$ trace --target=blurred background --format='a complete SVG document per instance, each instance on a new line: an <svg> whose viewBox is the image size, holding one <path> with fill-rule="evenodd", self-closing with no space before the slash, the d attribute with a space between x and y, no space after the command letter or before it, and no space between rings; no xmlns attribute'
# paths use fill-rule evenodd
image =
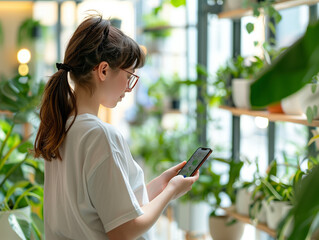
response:
<svg viewBox="0 0 319 240"><path fill-rule="evenodd" d="M158 239L212 239L209 227L209 215L225 215L221 208L235 205L239 189L260 186L276 161L277 192L285 191L281 198L289 201L293 186L291 182L297 173L297 169L286 167L298 164L298 171L305 172L309 165L309 152L314 151L314 143L310 149L307 143L316 127L282 121L275 124L264 117L247 115L237 117L228 109L235 107L230 77L253 78L266 68L278 55L303 35L309 23L318 20L318 1L274 1L170 0L95 0L71 1L0 1L0 113L2 121L0 136L3 148L0 152L0 167L1 180L6 180L9 167L23 161L20 178L3 183L0 200L14 205L22 192L35 203L31 210L36 213L32 221L39 222L31 227L33 235L42 238L41 212L43 175L43 162L33 158L20 147L25 138L32 145L38 124L37 109L44 84L56 71L55 62L63 62L64 52L71 35L80 22L93 10L98 11L115 26L137 41L147 54L147 61L143 68L136 71L140 79L135 89L114 109L100 108L99 117L117 127L128 141L135 160L143 167L148 181L173 165L188 159L199 146L206 146L213 149L212 156L203 167L201 179L189 194L182 199L174 202L167 208L154 228ZM246 223L234 239L271 239L275 237L277 228L262 231ZM16 186L17 192L6 198L8 189L21 179L28 180L30 185ZM12 137L12 144L5 138L10 136L12 127L19 137ZM6 158L5 151L17 152ZM256 218L249 214L248 223ZM6 208L0 206L0 213ZM26 199L25 206L30 205Z"/></svg>

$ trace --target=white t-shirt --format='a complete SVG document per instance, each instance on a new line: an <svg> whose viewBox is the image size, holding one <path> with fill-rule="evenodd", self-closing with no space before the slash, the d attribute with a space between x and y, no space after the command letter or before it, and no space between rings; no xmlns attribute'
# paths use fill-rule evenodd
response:
<svg viewBox="0 0 319 240"><path fill-rule="evenodd" d="M64 141L60 148L61 160L55 159L50 162L45 161L44 208L45 235L47 240L93 240L108 239L106 233L122 224L143 214L141 207L149 202L142 169L133 159L127 144L119 132L110 125L101 121L98 117L90 114L82 114L77 116ZM146 232L140 239L151 239L150 232ZM67 122L68 127L73 118L69 118Z"/></svg>

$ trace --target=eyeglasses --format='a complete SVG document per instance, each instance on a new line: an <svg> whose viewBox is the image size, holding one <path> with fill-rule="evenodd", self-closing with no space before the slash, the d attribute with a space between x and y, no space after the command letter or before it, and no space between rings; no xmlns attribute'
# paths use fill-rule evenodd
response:
<svg viewBox="0 0 319 240"><path fill-rule="evenodd" d="M128 79L128 89L131 90L134 88L137 83L139 79L139 76L136 75L130 72L123 69L120 69L130 74L130 77Z"/></svg>

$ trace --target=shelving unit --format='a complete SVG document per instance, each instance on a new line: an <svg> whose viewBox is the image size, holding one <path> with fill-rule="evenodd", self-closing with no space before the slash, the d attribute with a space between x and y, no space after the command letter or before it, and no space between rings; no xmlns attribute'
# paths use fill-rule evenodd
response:
<svg viewBox="0 0 319 240"><path fill-rule="evenodd" d="M220 106L220 109L226 110L231 112L233 116L249 115L247 116L262 117L267 118L269 121L274 122L279 121L284 122L288 122L300 124L313 127L318 127L319 125L319 120L313 120L310 124L307 120L306 117L299 115L289 115L277 113L270 113L267 111L257 111L237 108L225 106Z"/></svg>
<svg viewBox="0 0 319 240"><path fill-rule="evenodd" d="M245 16L252 16L254 11L250 8L227 11L222 11L222 6L217 4L213 5L209 5L206 1L199 1L198 6L198 37L197 41L198 47L198 63L207 68L208 64L208 55L207 51L208 45L208 22L207 18L209 14L215 14L220 19L226 18L232 20L232 57L236 57L241 54L241 18ZM269 119L268 132L268 164L274 159L275 146L276 121L294 123L308 126L308 131L315 127L319 127L319 121L315 120L311 123L308 122L305 116L294 116L282 114L274 114L267 111L259 111L243 109L225 106L221 106L220 109L228 111L232 114L232 158L239 161L240 149L240 116L244 115L256 117L263 117ZM273 6L278 10L280 10L305 5L311 6L309 9L309 15L310 21L316 20L318 18L317 7L312 5L319 3L319 0L278 0ZM269 234L269 238L276 238L276 232L267 227L265 224L256 224L247 216L243 216L229 209L225 209L228 215L245 223L250 224L263 231ZM206 128L205 123L201 122L201 119L206 119L207 113L205 112L199 114L199 130ZM205 142L207 136L204 130L200 132L202 141ZM202 100L200 95L197 100ZM312 152L310 148L308 152ZM200 94L200 90L197 92Z"/></svg>
<svg viewBox="0 0 319 240"><path fill-rule="evenodd" d="M265 224L262 223L254 224L251 219L247 216L242 215L235 212L229 208L224 208L224 209L228 216L230 216L238 220L239 221L252 225L256 228L264 232L265 232L270 235L270 236L275 238L276 236L276 231L275 231L271 229Z"/></svg>
<svg viewBox="0 0 319 240"><path fill-rule="evenodd" d="M148 27L143 28L142 27L141 32L145 33L149 32L160 31L171 29L185 29L191 27L197 27L193 25L178 26L168 25L164 25L164 26Z"/></svg>

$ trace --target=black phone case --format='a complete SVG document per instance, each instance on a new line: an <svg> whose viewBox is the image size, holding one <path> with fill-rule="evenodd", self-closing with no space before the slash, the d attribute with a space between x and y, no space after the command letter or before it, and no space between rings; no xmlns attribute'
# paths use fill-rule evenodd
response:
<svg viewBox="0 0 319 240"><path fill-rule="evenodd" d="M185 177L189 177L194 175L195 173L202 165L207 159L212 152L212 149L204 147L199 147L192 155L183 168L179 171L178 175L182 175ZM194 159L196 156L196 154L200 154L200 151L204 151L205 155L200 159ZM185 172L186 170L186 174ZM194 162L195 161L197 162Z"/></svg>

